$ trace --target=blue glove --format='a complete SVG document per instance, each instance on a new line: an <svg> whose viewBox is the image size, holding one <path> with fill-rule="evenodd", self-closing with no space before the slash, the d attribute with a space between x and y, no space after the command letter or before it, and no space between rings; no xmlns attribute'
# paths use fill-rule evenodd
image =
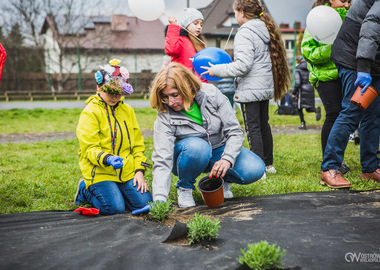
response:
<svg viewBox="0 0 380 270"><path fill-rule="evenodd" d="M142 213L149 212L151 207L149 206L151 205L146 205L145 207L137 209L132 211L132 215L136 215Z"/></svg>
<svg viewBox="0 0 380 270"><path fill-rule="evenodd" d="M123 167L123 159L121 157L117 156L109 156L107 159L107 163L112 166L116 169L119 169Z"/></svg>
<svg viewBox="0 0 380 270"><path fill-rule="evenodd" d="M369 73L361 72L357 72L357 78L354 84L354 86L358 86L362 87L361 93L363 96L363 94L370 85L372 78L370 74Z"/></svg>

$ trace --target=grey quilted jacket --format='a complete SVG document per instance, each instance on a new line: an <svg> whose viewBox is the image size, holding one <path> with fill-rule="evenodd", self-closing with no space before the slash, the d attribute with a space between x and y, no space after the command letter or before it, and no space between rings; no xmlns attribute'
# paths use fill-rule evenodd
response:
<svg viewBox="0 0 380 270"><path fill-rule="evenodd" d="M202 84L201 90L196 94L195 99L199 106L202 115L203 125L200 125L181 112L177 112L166 106L167 112L158 112L154 127L153 144L154 148L152 156L152 160L154 164L153 171L153 199L166 201L169 193L172 177L174 146L177 141L189 137L198 137L204 139L211 145L212 149L225 145L224 152L221 157L231 162L233 166L237 157L241 150L244 139L244 133L227 98L212 84Z"/></svg>
<svg viewBox="0 0 380 270"><path fill-rule="evenodd" d="M274 90L272 70L272 66L269 49L270 36L264 22L259 19L253 19L243 24L239 29L234 40L234 62L227 64L215 65L213 69L215 77L237 77L235 80L235 91L234 102L245 103L257 101L268 100L272 98L274 94Z"/></svg>

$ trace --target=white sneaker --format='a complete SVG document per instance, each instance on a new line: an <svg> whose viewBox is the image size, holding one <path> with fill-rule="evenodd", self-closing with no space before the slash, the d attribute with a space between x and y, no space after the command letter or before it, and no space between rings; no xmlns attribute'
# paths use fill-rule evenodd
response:
<svg viewBox="0 0 380 270"><path fill-rule="evenodd" d="M260 180L266 180L266 173L264 171L264 173Z"/></svg>
<svg viewBox="0 0 380 270"><path fill-rule="evenodd" d="M349 142L354 142L354 136L355 138L354 133L353 133L349 135Z"/></svg>
<svg viewBox="0 0 380 270"><path fill-rule="evenodd" d="M266 171L267 173L271 173L275 174L277 172L274 166L272 165L270 165L266 167Z"/></svg>
<svg viewBox="0 0 380 270"><path fill-rule="evenodd" d="M180 208L192 207L195 206L195 202L193 198L192 193L193 190L191 189L179 187L177 190L178 200L178 204Z"/></svg>
<svg viewBox="0 0 380 270"><path fill-rule="evenodd" d="M231 190L230 184L226 182L224 182L223 185L224 198L227 199L233 198L233 194Z"/></svg>

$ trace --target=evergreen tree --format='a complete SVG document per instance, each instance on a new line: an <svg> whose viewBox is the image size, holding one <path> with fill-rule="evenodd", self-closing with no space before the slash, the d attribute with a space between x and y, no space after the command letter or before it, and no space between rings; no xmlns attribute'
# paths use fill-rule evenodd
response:
<svg viewBox="0 0 380 270"><path fill-rule="evenodd" d="M5 40L5 35L4 37L2 26L0 26L0 43L3 44Z"/></svg>
<svg viewBox="0 0 380 270"><path fill-rule="evenodd" d="M7 37L7 44L9 47L18 48L22 47L24 42L24 38L22 34L21 33L20 25L17 23L13 25L12 28Z"/></svg>

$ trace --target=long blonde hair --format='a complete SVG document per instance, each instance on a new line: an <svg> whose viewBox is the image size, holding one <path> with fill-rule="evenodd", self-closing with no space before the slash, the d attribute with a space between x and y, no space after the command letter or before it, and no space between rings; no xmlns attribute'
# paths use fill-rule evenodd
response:
<svg viewBox="0 0 380 270"><path fill-rule="evenodd" d="M269 14L265 13L263 8L258 0L235 0L233 6L234 10L239 11L243 11L244 15L247 19L255 19L260 18L265 24L267 28L270 35L270 41L269 46L270 54L272 65L272 71L274 83L274 100L277 101L279 100L287 93L290 82L290 74L287 62L286 52L283 41L282 41L280 32L278 28L273 20Z"/></svg>
<svg viewBox="0 0 380 270"><path fill-rule="evenodd" d="M166 66L157 74L152 82L151 86L150 95L150 103L152 108L160 111L167 112L162 102L162 91L168 87L172 88L177 89L179 93L183 99L183 106L186 111L190 109L196 94L201 88L201 82L198 77L197 77L183 65L175 62L171 62Z"/></svg>

